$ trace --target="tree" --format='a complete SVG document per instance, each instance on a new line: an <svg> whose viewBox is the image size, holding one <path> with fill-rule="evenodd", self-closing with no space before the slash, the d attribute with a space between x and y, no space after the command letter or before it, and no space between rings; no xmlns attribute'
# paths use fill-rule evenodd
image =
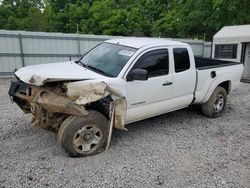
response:
<svg viewBox="0 0 250 188"><path fill-rule="evenodd" d="M226 25L250 24L250 1L248 0L191 0L135 0L2 0L0 7L0 29L14 29L36 31L46 31L71 33L75 33L78 25L78 31L81 33L105 34L112 35L168 37L203 38L204 34L210 41L214 34L222 27Z"/></svg>
<svg viewBox="0 0 250 188"><path fill-rule="evenodd" d="M26 18L25 19L26 30L33 31L46 31L46 22L44 17L40 9L36 7L30 7L28 11L28 17Z"/></svg>
<svg viewBox="0 0 250 188"><path fill-rule="evenodd" d="M237 0L215 0L211 1L203 0L187 0L185 1L176 1L174 7L168 12L163 13L161 19L157 20L154 26L154 34L169 37L196 37L203 38L204 34L211 40L213 35L222 27L226 25L249 24L250 22L250 14L249 10L250 6L250 1L246 0L239 1Z"/></svg>
<svg viewBox="0 0 250 188"><path fill-rule="evenodd" d="M8 8L4 6L0 6L0 29L5 29L6 27L7 22L8 24L8 20L11 16L11 19L16 19L15 17L15 13L11 10Z"/></svg>

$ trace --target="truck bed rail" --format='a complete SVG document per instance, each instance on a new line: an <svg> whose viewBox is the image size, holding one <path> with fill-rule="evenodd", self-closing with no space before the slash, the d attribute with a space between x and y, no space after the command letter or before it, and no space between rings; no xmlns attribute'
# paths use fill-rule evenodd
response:
<svg viewBox="0 0 250 188"><path fill-rule="evenodd" d="M195 64L197 69L200 70L214 68L228 66L242 64L241 62L237 62L221 60L208 58L199 57L195 56Z"/></svg>

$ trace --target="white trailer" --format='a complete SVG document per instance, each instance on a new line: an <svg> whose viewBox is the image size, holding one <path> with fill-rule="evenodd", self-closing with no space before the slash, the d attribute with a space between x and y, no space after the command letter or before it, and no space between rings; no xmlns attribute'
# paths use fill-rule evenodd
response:
<svg viewBox="0 0 250 188"><path fill-rule="evenodd" d="M239 62L243 62L244 66L244 70L242 75L242 79L250 81L250 25L240 25L238 26L225 26L214 35L213 40L212 53L212 57L214 58Z"/></svg>

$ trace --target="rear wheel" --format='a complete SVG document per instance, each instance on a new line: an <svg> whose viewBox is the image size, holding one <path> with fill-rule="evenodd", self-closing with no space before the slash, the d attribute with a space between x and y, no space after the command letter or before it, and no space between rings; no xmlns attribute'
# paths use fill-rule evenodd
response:
<svg viewBox="0 0 250 188"><path fill-rule="evenodd" d="M214 90L214 91L210 98L206 103L202 104L202 110L203 114L207 116L208 117L215 118L221 116L221 115L224 110L227 100L227 93L225 89L219 86Z"/></svg>
<svg viewBox="0 0 250 188"><path fill-rule="evenodd" d="M58 135L58 140L62 147L71 157L86 156L94 155L103 151L107 141L108 131L108 121L103 115L98 112L94 111L89 111L89 115L84 117L80 117L72 116L68 117L62 124L59 130Z"/></svg>

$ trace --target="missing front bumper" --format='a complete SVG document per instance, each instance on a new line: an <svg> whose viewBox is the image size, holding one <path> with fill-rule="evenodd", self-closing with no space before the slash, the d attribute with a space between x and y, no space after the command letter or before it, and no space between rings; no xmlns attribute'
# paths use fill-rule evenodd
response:
<svg viewBox="0 0 250 188"><path fill-rule="evenodd" d="M18 81L16 82L12 82L8 93L13 101L26 113L32 113L34 116L34 120L33 122L35 126L40 128L44 127L48 127L54 124L55 117L58 118L66 114L68 115L83 116L89 115L83 106L81 106L75 103L58 91L57 93L53 91L49 90L49 88L34 86ZM53 89L56 90L56 87Z"/></svg>

